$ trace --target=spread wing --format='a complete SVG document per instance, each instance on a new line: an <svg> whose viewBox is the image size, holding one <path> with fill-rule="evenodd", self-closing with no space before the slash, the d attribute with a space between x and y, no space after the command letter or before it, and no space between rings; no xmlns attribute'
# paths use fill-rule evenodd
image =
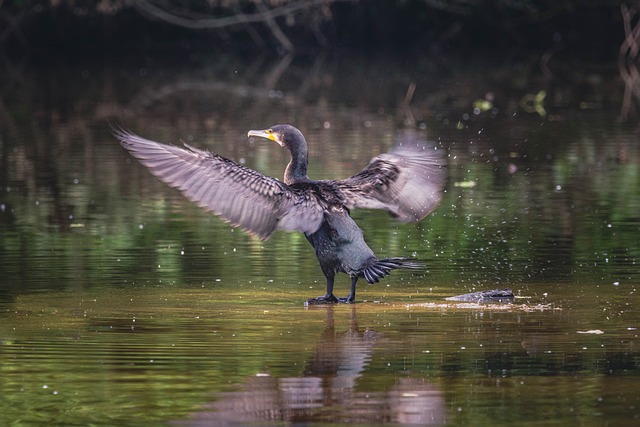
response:
<svg viewBox="0 0 640 427"><path fill-rule="evenodd" d="M191 147L185 144L185 148L163 144L148 140L122 129L114 129L113 133L123 146L158 178L167 184L180 190L187 198L201 207L218 215L227 222L263 239L269 238L276 230L295 231L311 233L317 230L321 224L323 212L317 200L311 192L297 191L277 179L269 177L218 155Z"/></svg>
<svg viewBox="0 0 640 427"><path fill-rule="evenodd" d="M401 222L413 222L421 220L429 214L441 200L446 178L446 163L441 150L436 149L436 147L419 142L411 142L397 145L389 152L375 157L371 160L368 166L354 176L337 182L338 186L348 200L347 208L359 208L382 209L388 211Z"/></svg>

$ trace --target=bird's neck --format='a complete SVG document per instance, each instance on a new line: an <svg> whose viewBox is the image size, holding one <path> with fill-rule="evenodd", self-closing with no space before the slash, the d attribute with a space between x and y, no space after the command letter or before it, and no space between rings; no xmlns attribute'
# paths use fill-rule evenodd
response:
<svg viewBox="0 0 640 427"><path fill-rule="evenodd" d="M291 151L291 160L287 166L285 171L284 180L285 184L292 184L297 182L308 181L307 171L308 161L307 146L301 146Z"/></svg>

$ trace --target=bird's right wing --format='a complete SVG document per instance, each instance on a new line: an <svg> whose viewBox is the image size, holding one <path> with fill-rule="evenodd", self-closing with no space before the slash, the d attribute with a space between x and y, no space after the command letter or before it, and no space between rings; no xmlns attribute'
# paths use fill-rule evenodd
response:
<svg viewBox="0 0 640 427"><path fill-rule="evenodd" d="M113 133L123 146L158 178L167 184L180 190L187 198L201 207L218 215L227 222L263 239L268 239L276 230L297 231L312 233L318 229L322 220L323 212L316 198L309 192L294 191L291 187L274 178L269 177L218 155L191 147L185 144L185 148L163 144L143 138L123 129L114 128Z"/></svg>

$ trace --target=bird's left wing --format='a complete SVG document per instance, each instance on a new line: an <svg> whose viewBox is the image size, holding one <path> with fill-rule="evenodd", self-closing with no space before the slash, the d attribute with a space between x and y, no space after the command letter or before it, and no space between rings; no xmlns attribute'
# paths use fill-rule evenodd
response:
<svg viewBox="0 0 640 427"><path fill-rule="evenodd" d="M367 167L352 177L335 182L347 199L347 208L366 208L387 210L401 222L416 222L427 216L440 202L446 180L446 164L442 151L431 145L420 142L407 142L395 146L391 151L373 158Z"/></svg>
<svg viewBox="0 0 640 427"><path fill-rule="evenodd" d="M180 190L187 198L201 207L218 215L227 222L263 239L268 239L275 230L296 231L311 233L319 229L323 213L316 199L311 194L294 190L277 179L269 177L218 155L189 146L185 144L185 148L163 144L143 138L123 129L114 129L113 133L123 146L158 178L169 185Z"/></svg>

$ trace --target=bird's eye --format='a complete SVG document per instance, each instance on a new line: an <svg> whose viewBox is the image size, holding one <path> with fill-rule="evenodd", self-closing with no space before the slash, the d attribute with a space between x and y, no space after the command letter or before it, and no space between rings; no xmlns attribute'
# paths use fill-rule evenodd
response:
<svg viewBox="0 0 640 427"><path fill-rule="evenodd" d="M268 129L267 128L266 133L271 134L273 133L272 129Z"/></svg>

